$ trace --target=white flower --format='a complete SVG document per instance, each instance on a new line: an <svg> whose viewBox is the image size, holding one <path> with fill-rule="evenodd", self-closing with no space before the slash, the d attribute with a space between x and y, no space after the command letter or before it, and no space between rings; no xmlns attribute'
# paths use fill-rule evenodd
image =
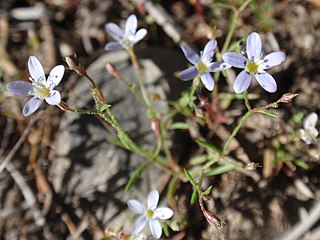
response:
<svg viewBox="0 0 320 240"><path fill-rule="evenodd" d="M299 131L301 139L309 145L315 141L319 133L317 129L316 130L316 126L318 119L318 117L316 113L311 113L305 118L303 127L305 128L303 129L299 129Z"/></svg>
<svg viewBox="0 0 320 240"><path fill-rule="evenodd" d="M23 115L28 116L36 111L44 100L51 105L56 105L60 103L61 99L60 93L56 90L53 90L60 82L64 74L64 66L60 65L56 66L50 71L48 79L45 78L44 70L41 64L38 59L34 56L30 56L28 62L28 66L29 72L31 76L30 78L31 82L21 81L15 81L7 85L7 89L11 92L17 95L30 96L34 96L25 105L23 109Z"/></svg>
<svg viewBox="0 0 320 240"><path fill-rule="evenodd" d="M127 20L125 25L125 29L124 30L122 29L117 25L113 23L109 23L105 25L106 31L117 41L113 41L106 44L105 47L106 50L113 50L111 51L117 50L121 48L123 48L127 49L131 47L139 41L143 39L147 33L147 29L141 29L137 31L137 19L135 15L130 15Z"/></svg>
<svg viewBox="0 0 320 240"><path fill-rule="evenodd" d="M129 200L127 203L129 208L136 213L141 215L136 221L132 229L132 234L136 235L140 233L147 223L149 223L150 230L153 236L157 239L161 238L162 232L162 228L158 219L167 219L171 218L173 214L173 210L167 207L161 207L157 208L158 203L159 199L159 194L157 190L154 190L149 193L147 204L147 209L139 200Z"/></svg>

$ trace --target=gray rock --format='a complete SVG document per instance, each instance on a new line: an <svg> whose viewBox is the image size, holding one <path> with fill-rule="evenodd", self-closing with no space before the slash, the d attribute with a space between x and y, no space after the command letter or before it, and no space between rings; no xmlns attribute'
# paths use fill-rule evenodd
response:
<svg viewBox="0 0 320 240"><path fill-rule="evenodd" d="M146 159L131 153L108 142L107 139L115 137L114 131L109 131L93 116L66 113L63 117L55 144L55 156L50 169L50 177L56 192L64 196L67 202L75 202L79 199L85 198L90 204L100 222L106 227L124 227L125 231L129 231L132 224L127 218L133 214L121 214L123 210L127 211L126 200L134 198L145 202L150 190L157 188L158 180L162 171L154 165L150 165L142 174L140 178L129 192L124 192L124 187L134 172ZM122 82L114 78L105 71L106 62L114 64L126 80L137 82L135 72L125 51L119 51L104 54L89 66L88 72L102 91L108 103L112 105L112 111L129 135L142 145L150 149L156 147L156 137L150 129L150 121L146 116L146 110L135 98ZM169 89L168 82L163 78L164 74L156 64L151 59L141 59L140 62L142 66L148 94L157 93L163 100ZM79 108L92 108L94 104L90 96L89 82L84 79L79 79L79 83L69 95L68 104ZM155 104L158 112L167 110L167 105L161 101ZM171 54L170 59L173 59L177 55L165 50L162 55L163 60ZM158 58L152 51L150 54ZM172 65L177 67L177 62Z"/></svg>

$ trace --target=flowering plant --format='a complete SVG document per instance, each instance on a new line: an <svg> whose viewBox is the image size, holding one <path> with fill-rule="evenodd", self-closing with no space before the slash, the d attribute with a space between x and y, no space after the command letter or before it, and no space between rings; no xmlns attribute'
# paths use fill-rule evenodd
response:
<svg viewBox="0 0 320 240"><path fill-rule="evenodd" d="M163 233L168 237L175 235L176 239L187 238L188 228L193 227L193 221L188 221L190 216L185 209L179 206L181 202L191 208L194 203L199 204L200 217L218 229L231 223L233 218L223 221L223 204L213 204L217 197L214 183L209 184L211 177L234 170L259 182L261 178L258 172L251 173L265 164L248 160L252 156L246 155L245 146L236 137L255 114L264 114L264 117L280 117L274 109L293 100L298 94L285 92L280 99L267 103L265 99L253 103L259 106L253 106L251 101L259 99L259 93L249 93L248 89L253 79L257 80L261 87L269 93L277 92L277 81L266 71L285 62L286 54L280 50L263 56L261 36L256 32L239 31L237 35L248 35L244 55L240 49L240 45L234 33L241 13L251 1L245 0L240 7L234 3L225 11L234 11L234 17L227 33L212 30L204 46L199 46L203 39L194 42L194 46L204 50L198 53L185 44L181 45L182 52L191 66L180 66L177 81L193 81L192 86L181 93L176 100L169 100L163 95L154 92L154 86L146 88L145 70L149 66L138 59L133 47L146 36L147 32L144 28L137 30L138 20L135 15L129 15L123 28L114 23L107 23L104 28L114 40L105 44L105 50L112 51L124 49L126 60L130 59L133 66L127 79L122 75L118 62L112 63L104 62L103 69L107 71L99 76L109 74L115 79L114 84L119 84L135 97L141 109L132 109L139 114L146 112L146 122L151 126L148 132L153 145L149 146L143 141L136 141L120 120L119 111L112 106L107 91L103 94L102 81L97 82L98 77L82 65L76 54L64 58L69 70L74 71L89 83L88 92L92 97L92 101L83 108L72 107L69 99L62 102L60 93L55 88L63 78L65 69L62 65L55 66L46 79L44 70L38 59L34 56L29 57L28 64L31 82L21 81L14 81L7 84L7 89L13 94L33 97L25 105L22 111L24 116L29 116L37 110L43 101L57 106L62 110L70 113L82 115L95 115L114 136L110 142L121 148L138 156L130 160L137 169L131 170L123 191L124 199L130 199L121 207L126 206L139 216L129 229L126 225L116 226L117 230L107 227L101 235L107 239L136 239L147 225L153 238L160 239ZM139 200L131 199L130 194L133 186L149 166L153 164L163 170L168 183L161 193L167 192L168 207L158 207L160 195L156 189L149 193L146 206ZM316 127L318 116L313 112L304 119L303 129L298 131L302 140L308 145L314 143L319 133ZM182 131L192 144L192 148L188 149L189 145L183 145L183 162L175 153L175 146L172 141L173 131ZM274 141L277 148L273 158L292 162L305 166L294 158L287 157L278 141ZM78 230L66 214L62 216L74 238L81 230L80 226ZM189 189L182 194L190 196L190 202L180 197L182 187ZM232 67L243 69L237 76L233 75ZM165 102L167 109L158 110L159 102ZM233 85L234 92L226 92ZM294 141L304 147L308 147L299 141ZM243 147L240 154L234 150ZM262 135L252 137L255 141ZM295 135L295 140L297 139L296 131L292 131ZM230 143L235 143L233 150ZM204 88L212 92L202 91ZM179 49L180 40L176 47ZM134 106L130 101L129 107ZM128 213L120 216L127 217Z"/></svg>

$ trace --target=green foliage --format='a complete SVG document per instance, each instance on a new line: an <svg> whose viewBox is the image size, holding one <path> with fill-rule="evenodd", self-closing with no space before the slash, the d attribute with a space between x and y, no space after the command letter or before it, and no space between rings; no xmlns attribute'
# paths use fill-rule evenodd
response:
<svg viewBox="0 0 320 240"><path fill-rule="evenodd" d="M133 175L128 182L125 187L125 190L126 192L130 190L130 189L134 183L140 176L145 169L150 165L150 162L146 162L144 163L135 171Z"/></svg>
<svg viewBox="0 0 320 240"><path fill-rule="evenodd" d="M220 149L215 146L214 145L202 140L196 140L197 143L202 146L218 154L220 154L223 152Z"/></svg>
<svg viewBox="0 0 320 240"><path fill-rule="evenodd" d="M236 168L237 167L233 164L224 164L217 167L208 169L205 170L205 175L208 176L212 176L222 174L230 171Z"/></svg>
<svg viewBox="0 0 320 240"><path fill-rule="evenodd" d="M263 109L256 112L262 113L268 116L274 117L278 117L279 116L275 113L269 110Z"/></svg>
<svg viewBox="0 0 320 240"><path fill-rule="evenodd" d="M187 169L184 169L184 171L185 175L190 182L193 186L196 186L196 182L192 175L191 174Z"/></svg>

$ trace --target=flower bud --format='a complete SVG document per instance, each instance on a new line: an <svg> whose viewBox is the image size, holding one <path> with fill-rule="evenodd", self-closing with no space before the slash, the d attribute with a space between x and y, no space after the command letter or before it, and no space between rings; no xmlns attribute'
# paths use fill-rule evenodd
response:
<svg viewBox="0 0 320 240"><path fill-rule="evenodd" d="M287 103L291 102L294 97L298 96L298 94L290 93L286 93L284 94L283 94L281 98L276 102L280 103L278 102L283 103Z"/></svg>
<svg viewBox="0 0 320 240"><path fill-rule="evenodd" d="M209 224L214 225L217 227L222 227L222 224L225 224L225 222L219 219L216 215L212 213L207 211L203 211L203 213L205 217Z"/></svg>
<svg viewBox="0 0 320 240"><path fill-rule="evenodd" d="M251 162L247 164L245 168L248 170L252 171L258 168L259 167L261 167L260 163L257 163Z"/></svg>
<svg viewBox="0 0 320 240"><path fill-rule="evenodd" d="M69 109L69 105L65 102L62 101L57 105L61 110L66 111Z"/></svg>
<svg viewBox="0 0 320 240"><path fill-rule="evenodd" d="M65 57L65 60L70 70L76 71L78 75L84 76L86 75L86 71L84 67L80 64L79 60L76 55L75 53L74 55L72 55Z"/></svg>
<svg viewBox="0 0 320 240"><path fill-rule="evenodd" d="M107 63L106 66L106 71L113 76L117 78L121 77L120 76L120 74L115 67L115 66L109 63Z"/></svg>
<svg viewBox="0 0 320 240"><path fill-rule="evenodd" d="M156 118L154 118L151 122L151 128L156 134L158 137L160 134L160 123L158 119Z"/></svg>

